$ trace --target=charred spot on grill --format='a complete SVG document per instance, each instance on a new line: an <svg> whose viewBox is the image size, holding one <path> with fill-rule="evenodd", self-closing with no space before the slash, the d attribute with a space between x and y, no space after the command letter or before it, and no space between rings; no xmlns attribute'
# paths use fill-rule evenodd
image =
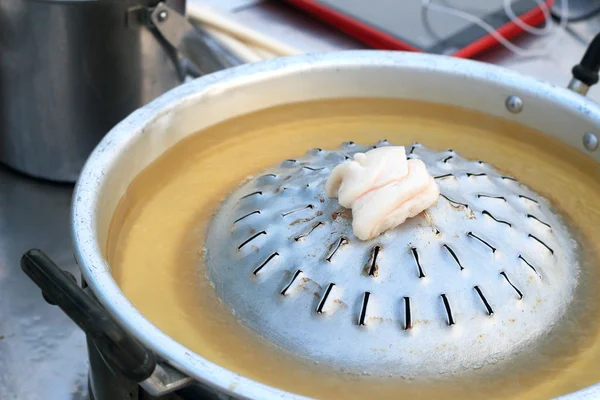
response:
<svg viewBox="0 0 600 400"><path fill-rule="evenodd" d="M534 220L544 225L550 229L551 229L551 226L547 223L541 220L535 216L531 214L527 214L527 218L533 219Z"/></svg>
<svg viewBox="0 0 600 400"><path fill-rule="evenodd" d="M300 274L304 273L303 272L302 270L296 270L296 271L292 276L289 282L280 292L280 294L285 297L288 291L292 286Z"/></svg>
<svg viewBox="0 0 600 400"><path fill-rule="evenodd" d="M272 254L262 263L262 264L255 269L254 268L253 274L256 275L275 257L280 255L276 252Z"/></svg>
<svg viewBox="0 0 600 400"><path fill-rule="evenodd" d="M262 195L264 193L261 191L256 191L249 194L243 196L239 199L242 200L248 198L252 196L258 195Z"/></svg>
<svg viewBox="0 0 600 400"><path fill-rule="evenodd" d="M327 262L331 262L334 256L339 249L347 244L348 244L348 239L343 237L341 237L338 239L333 243L329 246L329 250L327 254L326 259Z"/></svg>
<svg viewBox="0 0 600 400"><path fill-rule="evenodd" d="M512 224L506 221L498 219L491 214L491 213L486 210L485 210L481 212L483 215L486 215L493 219L496 222L507 225L507 226L512 227Z"/></svg>
<svg viewBox="0 0 600 400"><path fill-rule="evenodd" d="M262 213L258 210L255 210L239 218L234 221L234 224L245 219L246 218L253 215L261 214Z"/></svg>
<svg viewBox="0 0 600 400"><path fill-rule="evenodd" d="M337 220L338 218L349 219L352 217L352 214L350 209L344 209L346 208L333 212L332 215L331 214L333 220Z"/></svg>
<svg viewBox="0 0 600 400"><path fill-rule="evenodd" d="M542 278L541 276L535 267L521 255L519 255L518 258L519 259L523 261L527 266L529 266L540 279Z"/></svg>
<svg viewBox="0 0 600 400"><path fill-rule="evenodd" d="M304 223L312 221L313 219L317 217L316 214L315 216L303 218L298 218L290 223L289 222L289 226L293 226Z"/></svg>
<svg viewBox="0 0 600 400"><path fill-rule="evenodd" d="M497 249L489 243L473 233L474 232L468 232L467 235L475 239L476 239L485 245L492 250L493 253L495 253Z"/></svg>
<svg viewBox="0 0 600 400"><path fill-rule="evenodd" d="M449 156L447 157L442 160L444 164L445 163L446 163L453 158L455 157L453 156Z"/></svg>
<svg viewBox="0 0 600 400"><path fill-rule="evenodd" d="M277 175L272 173L268 174L266 174L261 176L261 178L270 177L277 177Z"/></svg>
<svg viewBox="0 0 600 400"><path fill-rule="evenodd" d="M238 246L238 250L242 249L243 247L258 237L262 235L267 235L267 233L266 231L262 231L255 234L243 242Z"/></svg>
<svg viewBox="0 0 600 400"><path fill-rule="evenodd" d="M299 241L311 234L315 229L324 225L324 222L320 221L319 221L312 226L310 230L295 237L294 239L295 241Z"/></svg>
<svg viewBox="0 0 600 400"><path fill-rule="evenodd" d="M516 292L518 296L519 301L520 300L523 298L523 294L522 293L510 280L507 275L504 271L503 271L499 274L503 276L506 281Z"/></svg>
<svg viewBox="0 0 600 400"><path fill-rule="evenodd" d="M361 308L358 319L358 325L360 326L364 326L367 312L368 304L370 297L371 293L369 292L365 292L363 296L363 298Z"/></svg>
<svg viewBox="0 0 600 400"><path fill-rule="evenodd" d="M412 319L411 310L410 297L404 297L404 305L405 313L404 326L404 330L408 330L412 328Z"/></svg>
<svg viewBox="0 0 600 400"><path fill-rule="evenodd" d="M317 306L316 311L319 315L323 313L323 309L328 298L331 292L331 291L335 285L334 283L329 283L326 289Z"/></svg>
<svg viewBox="0 0 600 400"><path fill-rule="evenodd" d="M527 236L533 239L545 247L552 255L554 254L554 250L551 248L544 242L538 238L531 234L530 234Z"/></svg>
<svg viewBox="0 0 600 400"><path fill-rule="evenodd" d="M493 309L489 303L487 299L480 288L477 285L473 287L477 293L478 294L486 309L487 313L490 317L494 313Z"/></svg>
<svg viewBox="0 0 600 400"><path fill-rule="evenodd" d="M505 180L509 180L517 182L517 179L513 177L507 176L501 176L501 179Z"/></svg>
<svg viewBox="0 0 600 400"><path fill-rule="evenodd" d="M369 260L365 268L366 271L368 276L377 277L378 277L379 265L378 267L377 260L378 256L381 249L381 246L376 246L372 248L370 253Z"/></svg>
<svg viewBox="0 0 600 400"><path fill-rule="evenodd" d="M451 199L451 198L444 194L439 194L448 201L452 206L456 208L457 207L462 206L466 208L470 208L468 204L459 202L455 200Z"/></svg>
<svg viewBox="0 0 600 400"><path fill-rule="evenodd" d="M425 276L423 269L420 263L419 256L417 248L413 247L411 247L411 251L417 267L418 271L418 278L424 278Z"/></svg>
<svg viewBox="0 0 600 400"><path fill-rule="evenodd" d="M450 327L451 326L455 324L455 322L450 304L446 294L441 294L442 301L447 315L447 323Z"/></svg>
<svg viewBox="0 0 600 400"><path fill-rule="evenodd" d="M446 244L443 245L443 246L450 254L458 265L461 271L465 269L464 268L461 263L459 259L455 253L452 248L451 248Z"/></svg>

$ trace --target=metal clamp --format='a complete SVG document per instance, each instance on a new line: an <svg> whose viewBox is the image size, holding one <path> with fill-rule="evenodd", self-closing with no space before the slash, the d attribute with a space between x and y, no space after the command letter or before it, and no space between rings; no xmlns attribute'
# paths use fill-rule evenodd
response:
<svg viewBox="0 0 600 400"><path fill-rule="evenodd" d="M159 2L154 8L149 9L147 21L149 28L155 30L170 47L192 64L187 73L194 77L242 64L242 62L199 27L192 24L187 18L176 11L163 2Z"/></svg>
<svg viewBox="0 0 600 400"><path fill-rule="evenodd" d="M152 375L145 380L140 382L140 386L152 396L159 397L177 390L184 388L193 382L193 379L187 376L165 363L158 363Z"/></svg>

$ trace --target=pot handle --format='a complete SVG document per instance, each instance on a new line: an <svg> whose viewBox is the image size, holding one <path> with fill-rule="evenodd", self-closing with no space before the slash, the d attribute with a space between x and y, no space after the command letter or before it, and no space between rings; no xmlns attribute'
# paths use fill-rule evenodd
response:
<svg viewBox="0 0 600 400"><path fill-rule="evenodd" d="M188 68L187 72L190 76L195 77L215 72L224 69L242 64L240 60L206 33L203 29L195 25L163 1L148 10L147 23L151 29L155 29L162 38L173 50L186 58L188 62Z"/></svg>
<svg viewBox="0 0 600 400"><path fill-rule="evenodd" d="M595 85L599 81L600 59L600 32L594 38L589 45L580 63L574 66L572 70L573 78L569 84L568 88L580 94L585 96L591 86Z"/></svg>
<svg viewBox="0 0 600 400"><path fill-rule="evenodd" d="M77 285L75 277L68 272L61 269L46 255L41 250L33 249L26 252L21 259L21 268L41 290L46 301L61 308L94 342L111 367L127 378L137 382L143 381L152 375L157 365L156 355L128 334L118 325L95 299L89 296Z"/></svg>

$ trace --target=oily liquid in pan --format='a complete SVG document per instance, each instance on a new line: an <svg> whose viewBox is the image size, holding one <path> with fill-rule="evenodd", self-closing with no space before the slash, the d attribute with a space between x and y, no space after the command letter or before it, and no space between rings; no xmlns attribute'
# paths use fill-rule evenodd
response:
<svg viewBox="0 0 600 400"><path fill-rule="evenodd" d="M277 107L227 121L203 131L181 142L153 163L136 178L119 205L112 222L107 253L114 277L126 295L145 316L167 334L207 359L247 377L294 393L321 398L423 398L491 398L547 399L577 390L600 381L600 210L597 206L600 195L600 168L595 162L563 144L536 131L505 120L453 107L399 100L377 99L351 99L313 102ZM378 379L334 372L329 368L300 359L275 348L240 324L217 298L206 279L202 262L202 250L206 226L221 200L247 177L286 159L296 157L314 147L335 148L347 140L369 145L381 139L405 145L418 141L433 149L453 148L467 158L484 160L519 180L549 200L570 226L582 253L580 282L572 305L561 322L539 345L509 361L458 376L429 380Z"/></svg>

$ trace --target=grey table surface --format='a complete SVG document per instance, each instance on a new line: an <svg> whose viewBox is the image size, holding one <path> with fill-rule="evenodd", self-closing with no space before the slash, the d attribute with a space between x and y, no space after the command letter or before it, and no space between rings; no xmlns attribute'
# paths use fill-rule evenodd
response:
<svg viewBox="0 0 600 400"><path fill-rule="evenodd" d="M79 276L72 254L69 226L69 209L73 186L42 182L22 175L0 165L0 400L73 399L86 399L88 366L84 335L60 310L45 303L38 289L20 270L19 261L24 251L35 247L43 249L62 267ZM240 21L262 32L281 38L305 51L329 51L339 49L364 48L362 44L273 0L207 0ZM538 49L551 46L547 54L534 57L519 57L500 47L478 58L483 61L492 62L562 86L566 85L570 77L570 69L582 56L586 44L600 29L600 19L593 19L568 26L567 30L557 30L551 35L542 38L525 35L517 40L518 44L526 48ZM589 96L600 101L600 93L593 89Z"/></svg>

